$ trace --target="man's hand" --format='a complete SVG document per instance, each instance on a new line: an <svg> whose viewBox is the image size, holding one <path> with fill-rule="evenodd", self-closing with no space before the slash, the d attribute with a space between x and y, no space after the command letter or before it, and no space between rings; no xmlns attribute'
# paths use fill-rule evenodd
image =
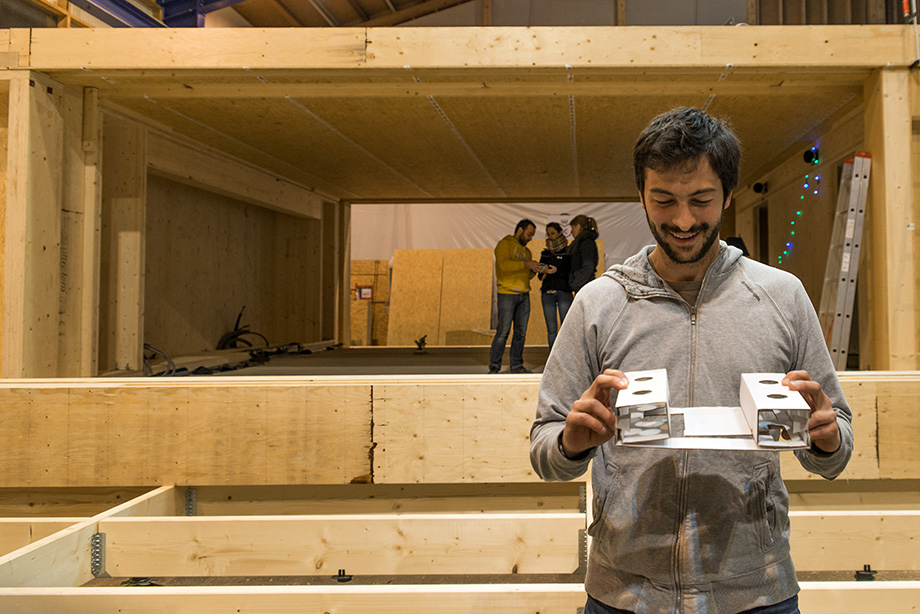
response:
<svg viewBox="0 0 920 614"><path fill-rule="evenodd" d="M532 271L532 272L536 273L540 272L540 269L542 265L538 262L533 260L524 261L525 267Z"/></svg>
<svg viewBox="0 0 920 614"><path fill-rule="evenodd" d="M837 416L828 397L818 382L813 381L807 371L802 370L790 372L784 377L782 384L801 394L811 408L811 413L808 423L808 427L812 443L824 452L833 453L838 449L841 443L841 438L837 422Z"/></svg>
<svg viewBox="0 0 920 614"><path fill-rule="evenodd" d="M623 390L628 386L628 379L621 371L608 369L596 377L592 384L573 405L567 417L562 437L562 444L567 456L574 457L590 448L598 446L613 438L616 432L616 417L610 406L610 395L611 389Z"/></svg>

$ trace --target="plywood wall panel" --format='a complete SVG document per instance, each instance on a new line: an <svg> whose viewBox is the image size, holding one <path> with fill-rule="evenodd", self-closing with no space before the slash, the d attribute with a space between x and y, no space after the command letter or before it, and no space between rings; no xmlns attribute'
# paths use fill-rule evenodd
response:
<svg viewBox="0 0 920 614"><path fill-rule="evenodd" d="M310 299L318 290L320 271L317 266L319 245L313 240L319 223L315 220L282 214L151 175L149 179L147 224L147 252L144 340L173 356L214 349L223 335L233 330L240 309L245 308L240 324L267 337L271 344L319 341L317 306ZM257 348L265 343L257 337L245 337Z"/></svg>
<svg viewBox="0 0 920 614"><path fill-rule="evenodd" d="M387 341L388 345L413 345L414 341L427 334L427 343L436 344L439 334L440 309L443 257L441 250L395 250L393 261L393 273Z"/></svg>
<svg viewBox="0 0 920 614"><path fill-rule="evenodd" d="M370 481L371 413L370 388L357 385L232 385L214 380L186 385L121 386L76 384L53 387L0 387L0 425L7 444L0 451L0 482L9 487L37 487L184 484L313 484Z"/></svg>
<svg viewBox="0 0 920 614"><path fill-rule="evenodd" d="M537 480L529 463L529 426L534 416L537 389L533 384L459 383L455 385L435 385L422 387L402 384L374 385L375 430L374 483L446 483L487 481L492 482L528 482Z"/></svg>

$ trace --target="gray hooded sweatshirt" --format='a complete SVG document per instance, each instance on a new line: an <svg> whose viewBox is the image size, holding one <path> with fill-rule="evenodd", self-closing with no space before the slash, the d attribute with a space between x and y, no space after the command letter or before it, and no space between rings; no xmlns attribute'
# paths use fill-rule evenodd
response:
<svg viewBox="0 0 920 614"><path fill-rule="evenodd" d="M835 409L843 443L831 455L814 448L794 452L805 469L833 480L845 467L853 450L852 414L843 395L812 304L798 278L741 256L741 251L722 242L719 256L705 273L696 306L692 308L655 273L648 260L652 245L584 287L571 306L543 372L536 418L531 430L531 463L544 480L570 480L584 474L592 458L594 520L587 532L593 537L586 580L586 592L603 603L640 614L665 613L733 614L793 597L799 589L789 551L788 494L780 474L779 452L644 449L603 444L582 460L567 460L559 450L558 439L572 404L606 368L627 371L667 368L671 406L739 406L741 373L805 370L820 383Z"/></svg>

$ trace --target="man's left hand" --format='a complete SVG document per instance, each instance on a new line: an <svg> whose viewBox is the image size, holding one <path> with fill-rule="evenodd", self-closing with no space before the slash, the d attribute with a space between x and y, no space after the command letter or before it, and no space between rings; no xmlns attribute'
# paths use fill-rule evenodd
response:
<svg viewBox="0 0 920 614"><path fill-rule="evenodd" d="M831 453L835 452L841 444L841 438L837 422L837 416L829 399L818 382L813 381L807 371L802 370L790 372L784 377L782 384L801 394L811 408L811 413L808 423L808 427L812 443L824 452Z"/></svg>

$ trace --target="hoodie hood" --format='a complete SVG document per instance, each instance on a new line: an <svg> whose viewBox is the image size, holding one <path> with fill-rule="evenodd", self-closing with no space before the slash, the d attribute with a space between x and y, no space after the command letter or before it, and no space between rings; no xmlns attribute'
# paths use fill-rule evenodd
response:
<svg viewBox="0 0 920 614"><path fill-rule="evenodd" d="M637 254L629 258L622 264L612 266L602 275L613 279L621 284L629 296L636 299L675 295L668 285L655 271L648 259L649 255L654 249L656 245L650 245L645 247ZM720 241L720 252L716 259L705 273L704 279L712 277L721 277L730 273L742 256L741 250Z"/></svg>

